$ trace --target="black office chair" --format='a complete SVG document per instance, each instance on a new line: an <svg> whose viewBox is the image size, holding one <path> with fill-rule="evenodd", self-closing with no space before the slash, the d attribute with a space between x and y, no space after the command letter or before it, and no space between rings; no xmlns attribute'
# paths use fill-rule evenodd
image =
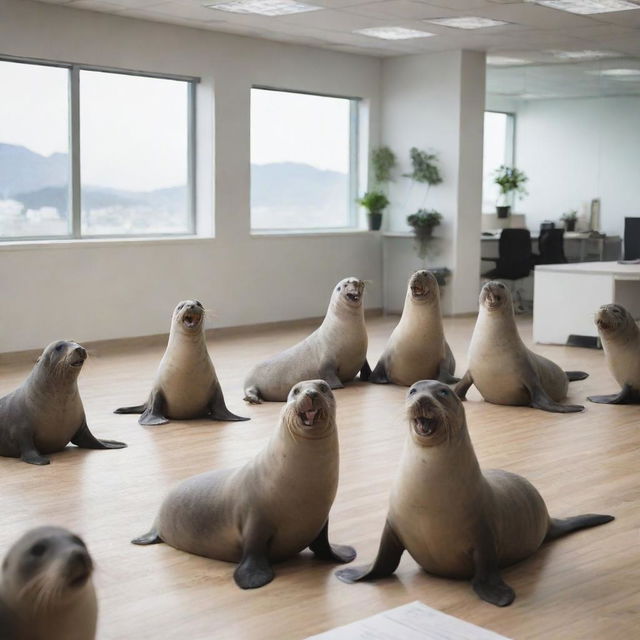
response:
<svg viewBox="0 0 640 640"><path fill-rule="evenodd" d="M635 260L640 259L640 217L625 217L624 236L624 260Z"/></svg>
<svg viewBox="0 0 640 640"><path fill-rule="evenodd" d="M543 229L541 227L538 243L539 253L534 256L535 264L559 264L568 262L564 252L564 229L549 228Z"/></svg>

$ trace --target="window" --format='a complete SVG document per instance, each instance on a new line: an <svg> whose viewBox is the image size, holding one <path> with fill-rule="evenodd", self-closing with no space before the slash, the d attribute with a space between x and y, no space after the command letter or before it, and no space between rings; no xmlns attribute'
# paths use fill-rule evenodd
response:
<svg viewBox="0 0 640 640"><path fill-rule="evenodd" d="M193 80L153 77L116 71L88 69L80 66L8 61L0 61L0 81L5 90L0 105L0 240L78 237L149 236L194 233L193 181Z"/></svg>
<svg viewBox="0 0 640 640"><path fill-rule="evenodd" d="M500 187L493 182L495 170L501 165L513 166L514 160L514 114L495 112L485 112L484 117L483 177L483 187L482 208L483 212L494 213Z"/></svg>
<svg viewBox="0 0 640 640"><path fill-rule="evenodd" d="M357 122L358 100L257 88L252 88L251 94L251 230L310 230L356 227L357 168Z"/></svg>

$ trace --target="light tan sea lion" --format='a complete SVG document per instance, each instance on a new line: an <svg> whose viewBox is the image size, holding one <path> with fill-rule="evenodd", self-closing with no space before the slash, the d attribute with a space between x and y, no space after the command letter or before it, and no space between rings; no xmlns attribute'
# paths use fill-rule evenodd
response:
<svg viewBox="0 0 640 640"><path fill-rule="evenodd" d="M513 564L533 554L541 544L576 530L605 523L615 519L607 515L582 515L561 519L550 518L543 500L537 490L523 477L501 470L481 471L468 432L463 404L445 384L435 381L420 381L409 389L406 405L410 430L398 472L391 492L389 510L377 557L371 566L342 569L335 574L345 582L376 579L391 575L395 571L405 548L423 569L432 574L450 578L470 578L474 589L481 599L499 606L510 605L516 594L501 578L500 568Z"/></svg>
<svg viewBox="0 0 640 640"><path fill-rule="evenodd" d="M629 312L622 305L610 304L601 307L596 315L596 323L609 369L621 388L619 394L591 396L587 397L591 402L609 404L640 404L640 330L636 322Z"/></svg>
<svg viewBox="0 0 640 640"><path fill-rule="evenodd" d="M91 578L93 563L84 543L80 538L61 528L48 526L34 529L22 536L11 548L3 561L0 588L0 636L9 640L91 640L95 638L98 608L95 591Z"/></svg>
<svg viewBox="0 0 640 640"><path fill-rule="evenodd" d="M525 405L551 412L566 413L584 410L583 405L565 405L558 402L566 397L569 382L586 378L589 374L578 371L564 371L553 362L527 349L519 335L515 320L510 291L502 282L490 281L483 286L480 296L480 308L468 352L468 369L461 381L456 385L455 390L460 398L464 399L470 386L474 384L487 402L504 405Z"/></svg>
<svg viewBox="0 0 640 640"><path fill-rule="evenodd" d="M134 540L134 544L151 544L165 542L178 549L219 560L238 563L234 576L236 583L243 589L262 587L273 579L274 573L270 563L286 559L309 547L317 557L336 562L350 562L356 555L351 547L328 544L328 517L338 486L339 451L335 415L335 401L328 384L321 380L301 381L293 387L280 416L280 423L266 447L253 459L242 467L204 473L185 480L166 497L150 532Z"/></svg>
<svg viewBox="0 0 640 640"><path fill-rule="evenodd" d="M250 373L244 383L246 402L259 404L263 401L285 401L291 387L301 380L320 378L326 381L332 389L342 388L344 383L353 380L359 372L361 380L369 380L370 370L366 357L368 340L364 319L363 296L365 283L357 278L350 277L344 279L337 284L332 294L327 312L321 326L301 342L256 366Z"/></svg>
<svg viewBox="0 0 640 640"><path fill-rule="evenodd" d="M418 380L427 379L437 379L446 383L454 383L460 380L454 377L455 369L455 359L444 335L440 306L439 286L434 275L425 269L414 273L409 280L401 319L393 331L381 357L371 374L370 381L376 383L390 383L406 386L410 386Z"/></svg>
<svg viewBox="0 0 640 640"><path fill-rule="evenodd" d="M114 449L126 447L122 442L96 439L88 428L84 410L77 384L77 379L87 355L86 350L76 342L58 341L48 345L34 366L30 374L19 388L0 399L0 456L17 457L30 464L43 465L49 464L50 459L42 455L62 451L70 441L81 448L96 449Z"/></svg>
<svg viewBox="0 0 640 640"><path fill-rule="evenodd" d="M163 425L171 420L185 420L203 418L224 421L241 421L250 419L235 415L227 409L221 387L207 349L204 327L204 308L198 300L187 300L179 303L173 313L168 345L161 361L149 399L143 405L119 408L114 412L120 414L142 414L138 422L142 425Z"/></svg>

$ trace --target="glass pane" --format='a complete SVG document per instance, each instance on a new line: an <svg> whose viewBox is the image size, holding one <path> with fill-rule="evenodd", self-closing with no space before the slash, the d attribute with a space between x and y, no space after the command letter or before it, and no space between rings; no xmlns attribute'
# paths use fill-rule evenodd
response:
<svg viewBox="0 0 640 640"><path fill-rule="evenodd" d="M69 191L68 70L64 68L0 61L0 84L2 91L0 102L0 238L62 236L69 234L69 212L68 201Z"/></svg>
<svg viewBox="0 0 640 640"><path fill-rule="evenodd" d="M292 229L335 228L351 226L351 213L354 204L350 186L350 113L351 101L347 99L259 89L251 90L251 229Z"/></svg>
<svg viewBox="0 0 640 640"><path fill-rule="evenodd" d="M83 235L171 234L191 232L188 202L188 82L93 71L80 71L81 214Z"/></svg>
<svg viewBox="0 0 640 640"><path fill-rule="evenodd" d="M507 159L507 128L509 115L505 113L485 112L484 117L484 142L483 165L483 199L482 208L484 213L494 213L499 192L499 187L493 182L495 170L501 165L510 163Z"/></svg>

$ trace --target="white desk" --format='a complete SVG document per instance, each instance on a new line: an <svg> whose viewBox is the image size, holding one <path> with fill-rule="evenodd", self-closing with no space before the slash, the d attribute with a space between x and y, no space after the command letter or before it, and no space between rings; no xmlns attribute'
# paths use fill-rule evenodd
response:
<svg viewBox="0 0 640 640"><path fill-rule="evenodd" d="M586 262L555 265L537 265L534 274L534 296L533 337L535 342L550 344L565 344L570 334L582 336L597 337L597 330L594 321L594 314L602 304L617 303L627 308L634 317L640 317L640 265L623 265L616 262Z"/></svg>

